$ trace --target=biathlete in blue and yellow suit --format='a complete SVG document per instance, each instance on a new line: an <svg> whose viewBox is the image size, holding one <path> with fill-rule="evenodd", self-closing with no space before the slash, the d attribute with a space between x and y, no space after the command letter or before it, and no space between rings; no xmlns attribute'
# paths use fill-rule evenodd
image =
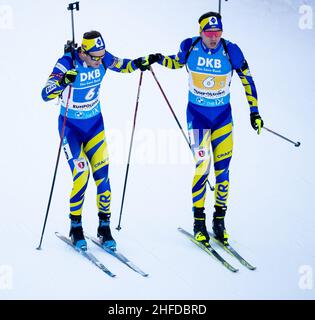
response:
<svg viewBox="0 0 315 320"><path fill-rule="evenodd" d="M230 101L230 86L233 69L236 71L241 80L244 87L249 105L251 122L254 129L260 133L263 122L258 112L256 88L247 63L242 52L238 46L222 38L222 22L220 13L208 12L200 17L199 21L200 27L200 37L188 38L181 43L180 50L177 55L164 56L160 54L150 55L149 64L157 62L165 67L172 69L178 69L186 65L189 76L189 88L187 114L187 119L189 135L196 166L192 189L192 195L194 218L194 233L195 239L209 246L209 236L206 229L204 208L206 193L206 183L209 173L211 152L209 148L212 148L216 181L215 188L215 211L213 217L213 230L216 236L222 243L227 244L228 238L224 223L229 189L229 166L233 151L233 138L232 133L233 125Z"/></svg>
<svg viewBox="0 0 315 320"><path fill-rule="evenodd" d="M110 227L110 215L111 191L108 173L109 160L99 97L100 86L107 69L118 72L131 73L140 67L141 58L133 60L117 58L105 49L105 43L100 33L96 31L91 31L84 34L81 47L72 53L67 53L61 58L56 63L46 85L42 91L42 98L46 101L61 96L61 106L59 120L59 132L61 136L67 104L68 108L63 140L63 148L73 176L73 186L70 198L70 217L71 221L70 236L75 246L85 250L87 245L83 233L81 217L83 203L90 173L89 164L97 187L97 202L99 221L99 225L97 233L104 246L114 248L116 243L111 234Z"/></svg>

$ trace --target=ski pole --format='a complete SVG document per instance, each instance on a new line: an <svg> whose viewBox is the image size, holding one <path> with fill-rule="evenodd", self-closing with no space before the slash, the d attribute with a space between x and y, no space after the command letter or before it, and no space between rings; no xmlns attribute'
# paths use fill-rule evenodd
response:
<svg viewBox="0 0 315 320"><path fill-rule="evenodd" d="M75 43L75 39L74 26L74 20L73 11L75 10L79 11L79 2L77 1L78 2L71 3L67 6L69 7L66 9L71 11L71 17L72 33L72 38L73 44Z"/></svg>
<svg viewBox="0 0 315 320"><path fill-rule="evenodd" d="M64 47L64 51L65 53L70 52L73 60L74 62L74 50L77 46L77 44L75 42L74 22L73 10L79 11L79 2L77 1L78 2L70 3L66 9L71 11L71 22L72 36L72 40L68 40Z"/></svg>
<svg viewBox="0 0 315 320"><path fill-rule="evenodd" d="M220 15L221 13L221 0L219 0L219 8L218 11ZM224 1L229 1L227 0L226 0Z"/></svg>
<svg viewBox="0 0 315 320"><path fill-rule="evenodd" d="M136 124L136 123L138 108L140 93L141 86L142 82L143 73L141 70L140 76L136 101L135 112L134 111L133 125L130 143L129 150L128 158L125 176L123 191L121 203L120 213L118 226L116 228L117 230L121 230L121 221L123 209L125 194L127 183L131 154L133 142L134 135Z"/></svg>
<svg viewBox="0 0 315 320"><path fill-rule="evenodd" d="M167 104L177 124L187 143L191 151L192 151L191 145L180 123L169 101L157 78L153 70L152 66L150 66L150 70L161 92L164 97ZM208 183L211 190L214 191L214 187L212 187L208 179L207 182Z"/></svg>
<svg viewBox="0 0 315 320"><path fill-rule="evenodd" d="M295 142L289 139L278 133L277 133L270 129L264 126L262 128L271 133L291 143L296 147L298 147L302 144L299 142Z"/></svg>
<svg viewBox="0 0 315 320"><path fill-rule="evenodd" d="M69 91L66 104L66 108L62 127L59 146L58 151L53 178L52 184L49 197L43 226L39 246L38 244L37 250L41 250L41 247L46 226L49 211L53 193L56 178L59 162L61 151L66 123L69 104L70 99L72 91L72 86L70 83L69 87ZM67 43L64 48L65 53L67 52L71 52L71 54L74 64L74 50L76 46L75 41L74 25L73 10L79 10L79 2L73 2L75 3L70 3L66 9L71 11L71 17L72 37L72 41L67 41Z"/></svg>
<svg viewBox="0 0 315 320"><path fill-rule="evenodd" d="M61 151L64 135L65 128L69 103L70 98L72 90L72 86L70 84L69 86L69 90L66 107L63 123L62 128L60 140L57 157L54 173L53 178L52 184L51 188L47 207L43 226L39 245L36 249L39 250L41 249L44 233L47 221L49 211L53 193L55 182L56 177L58 168Z"/></svg>

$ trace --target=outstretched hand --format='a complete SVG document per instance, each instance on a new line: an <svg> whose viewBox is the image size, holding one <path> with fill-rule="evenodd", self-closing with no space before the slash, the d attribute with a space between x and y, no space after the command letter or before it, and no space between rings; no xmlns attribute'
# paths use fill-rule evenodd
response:
<svg viewBox="0 0 315 320"><path fill-rule="evenodd" d="M150 69L150 65L161 60L163 58L162 54L158 53L156 54L150 54L144 57L140 57L138 58L133 61L137 68L138 67L141 71L145 71Z"/></svg>

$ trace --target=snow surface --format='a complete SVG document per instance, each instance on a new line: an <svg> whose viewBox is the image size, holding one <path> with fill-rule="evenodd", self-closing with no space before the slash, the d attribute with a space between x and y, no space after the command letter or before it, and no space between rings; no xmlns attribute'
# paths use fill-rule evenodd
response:
<svg viewBox="0 0 315 320"><path fill-rule="evenodd" d="M139 76L139 72L125 75L108 71L102 85L102 105L111 158L110 173L112 189L112 219L113 233L122 252L151 276L143 278L89 243L90 250L118 276L112 280L54 236L55 230L68 235L68 197L72 186L70 171L62 154L42 250L37 250L48 199L59 142L57 130L58 107L55 102L43 103L40 93L55 62L62 55L64 42L71 37L70 13L66 9L68 1L0 1L0 7L12 13L7 24L1 22L0 81L2 92L1 155L0 268L0 299L315 299L313 274L315 263L314 238L314 131L315 103L314 76L315 38L314 29L301 29L299 7L306 3L315 12L315 1L222 1L224 37L238 44L242 49L250 65L258 90L260 111L267 127L301 143L300 149L265 131L258 137L250 126L249 112L243 88L236 74L232 86L232 104L235 128L234 133L235 144L230 176L231 186L226 224L233 246L258 269L254 272L246 269L226 254L221 254L240 270L234 275L197 248L176 230L178 226L192 231L191 186L194 165L190 152L151 74L145 72L140 96L139 109L121 230L114 230L117 226ZM80 42L83 32L93 29L101 30L109 51L120 57L134 58L154 52L176 54L181 40L198 34L198 17L205 12L217 9L217 1L161 0L157 3L143 0L114 2L95 0L80 0L80 12L75 12L76 41ZM174 71L155 65L154 70L184 128L187 97L187 75L185 69ZM83 215L84 230L95 235L98 221L95 203L95 186L92 179L87 192ZM207 199L208 225L210 229L214 194L209 193Z"/></svg>

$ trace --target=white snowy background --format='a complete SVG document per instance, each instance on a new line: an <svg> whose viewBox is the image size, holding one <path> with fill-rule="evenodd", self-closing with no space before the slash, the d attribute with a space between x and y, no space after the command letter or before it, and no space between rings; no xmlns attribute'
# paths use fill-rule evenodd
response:
<svg viewBox="0 0 315 320"><path fill-rule="evenodd" d="M55 102L43 103L40 93L56 61L62 55L64 42L71 37L70 12L66 10L68 1L0 0L0 15L1 160L0 193L0 299L315 299L313 274L315 266L314 237L314 146L315 88L314 84L315 28L311 14L304 20L306 10L315 17L315 1L290 0L232 0L222 3L224 36L241 47L248 61L257 86L260 111L266 126L296 141L301 141L300 149L264 130L259 137L251 128L247 103L242 85L235 73L231 89L234 124L234 152L230 170L231 185L226 225L233 246L256 267L257 271L249 271L220 249L221 254L240 271L234 275L195 246L176 230L178 226L192 231L191 186L194 165L191 154L150 72L144 74L121 231L115 230L118 220L139 75L139 71L128 75L108 71L102 86L102 106L110 153L110 175L112 190L112 228L119 250L151 276L143 278L89 242L89 249L118 277L110 278L58 239L53 232L58 231L66 235L69 231L68 199L72 184L71 175L63 153L61 159L41 252L36 250L40 237L53 175L59 141L57 129L58 107ZM198 17L207 11L217 10L218 2L201 0L120 1L80 0L80 12L75 12L75 34L79 43L84 32L95 29L102 33L109 51L120 57L134 58L151 53L176 54L181 40L199 34ZM186 129L185 115L187 99L187 74L184 68L174 72L155 64L154 70L182 125ZM86 196L83 215L84 230L92 235L96 233L98 220L95 199L95 185L91 178ZM209 191L207 199L208 226L210 230L213 207L213 193Z"/></svg>

